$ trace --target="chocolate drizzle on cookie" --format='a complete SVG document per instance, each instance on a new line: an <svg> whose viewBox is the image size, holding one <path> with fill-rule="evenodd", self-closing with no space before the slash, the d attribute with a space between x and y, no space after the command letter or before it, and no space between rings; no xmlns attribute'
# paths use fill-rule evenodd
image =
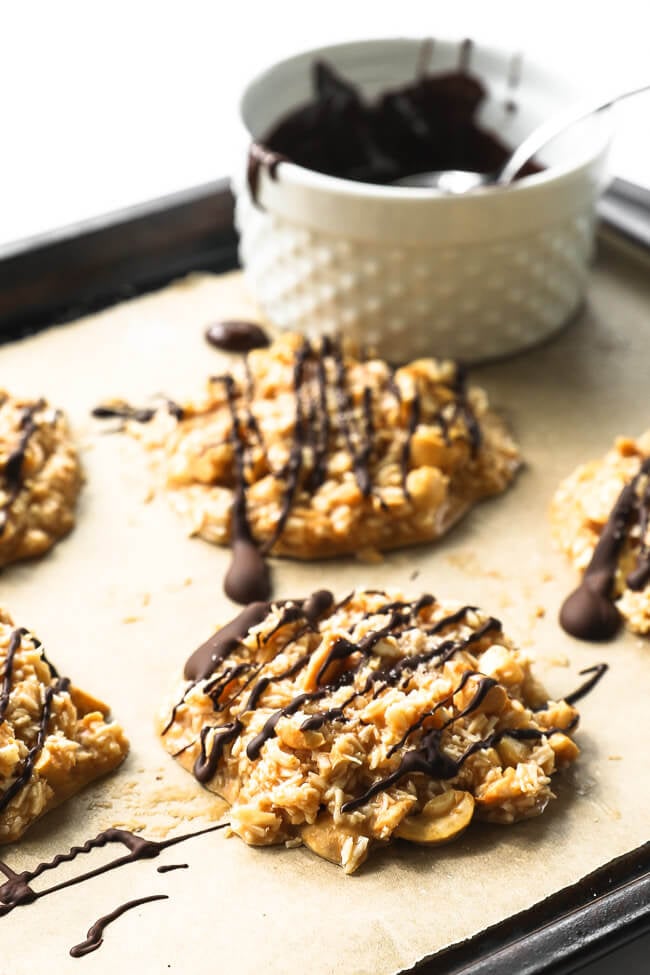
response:
<svg viewBox="0 0 650 975"><path fill-rule="evenodd" d="M642 462L638 473L623 487L604 527L579 587L566 599L560 611L560 624L569 634L583 640L596 641L611 639L620 627L621 617L615 604L614 583L621 552L634 527L639 532L639 548L635 567L626 579L627 587L636 591L643 589L650 579L650 550L647 537L650 512L650 457Z"/></svg>
<svg viewBox="0 0 650 975"><path fill-rule="evenodd" d="M410 465L412 441L420 421L439 426L446 443L450 443L452 426L459 424L463 430L454 434L466 439L475 458L481 443L481 433L467 394L465 374L459 365L449 380L438 382L442 403L431 417L423 416L421 392L415 386L410 402L404 402L391 370L380 390L375 391L367 385L361 389L355 402L350 389L349 370L340 339L324 338L317 344L304 339L296 351L293 364L294 421L287 462L272 475L283 483L279 514L271 535L263 540L255 539L249 512L249 488L251 480L251 451L264 443L258 422L252 412L253 381L245 359L245 381L239 383L230 375L212 377L210 382L223 384L231 422L230 441L232 445L234 485L231 527L232 558L223 586L230 599L243 604L268 599L271 586L265 555L271 551L285 530L300 492L314 494L326 481L331 453L342 446L348 454L355 481L364 503L373 499L384 504L374 480L377 435L376 420L377 398L387 393L395 398L400 409L411 409L400 457L402 488L408 499L407 478Z"/></svg>
<svg viewBox="0 0 650 975"><path fill-rule="evenodd" d="M203 784L212 780L226 751L245 731L247 714L259 707L268 686L308 667L315 671L315 688L297 693L286 705L271 712L258 732L246 743L246 755L251 762L258 759L266 743L275 736L279 721L328 698L343 687L350 686L350 693L335 705L308 713L300 725L300 732L316 731L328 722L347 723L346 708L359 697L372 691L372 700L394 687L405 689L413 673L423 665L442 673L443 665L457 654L471 652L488 635L498 641L502 624L492 616L477 624L467 624L476 608L467 605L429 625L419 618L422 611L436 602L434 596L427 594L414 601L385 602L363 615L362 620L384 618L357 641L341 635L332 642L322 659L322 643L299 655L287 669L271 675L263 673L274 657L256 668L252 689L250 676L242 676L237 689L229 682L229 705L242 702L235 718L229 722L204 725L198 740L200 748L193 772ZM521 740L537 740L568 728L502 728L468 745L460 755L449 753L446 732L452 733L454 723L478 710L498 681L470 668L442 701L416 719L386 756L401 755L390 775L374 781L362 795L350 799L341 806L342 812L352 812L406 776L417 772L444 781L455 777L472 754L496 745L505 737ZM279 641L276 653L285 654L293 642L305 633L304 621L312 628L318 626L316 617L306 620L310 600L317 604L321 620L341 607L332 605L331 594L316 594L308 600L276 604L258 604L251 614L252 626L256 627L255 644L262 647L283 628L278 623L264 633L259 627L266 615L281 611L281 625L296 628ZM245 640L250 641L252 634L246 630L247 610L211 638L213 649L221 633L223 637L215 651L207 652L210 641L193 654L186 666L186 675L196 681L198 674L211 685L222 673L233 673L227 657ZM405 632L417 627L428 637L426 649L387 663L375 652L382 640L398 640ZM591 690L607 670L604 664L581 672L592 676L564 699L571 705ZM446 631L464 621L471 632L462 638L446 636ZM454 698L469 685L472 694L462 707L456 707ZM444 719L432 728L426 722L444 708ZM408 747L409 740L418 733L419 739L413 747Z"/></svg>
<svg viewBox="0 0 650 975"><path fill-rule="evenodd" d="M44 690L36 737L22 763L22 768L13 782L0 792L0 814L4 811L12 800L27 786L32 776L35 764L44 746L48 731L54 695L68 690L70 681L55 674L41 650L41 658L49 668L51 677L55 678L54 683ZM4 663L4 670L0 700L0 723L4 720L9 706L13 682L15 656L21 645L23 637L29 633L23 627L12 631ZM35 649L40 650L40 642L33 640Z"/></svg>
<svg viewBox="0 0 650 975"><path fill-rule="evenodd" d="M46 406L45 401L41 399L34 403L24 406L20 412L19 427L19 436L17 445L11 452L0 471L0 486L4 488L8 498L0 507L0 537L2 536L6 527L9 510L20 492L23 482L23 467L30 438L37 430L36 414Z"/></svg>

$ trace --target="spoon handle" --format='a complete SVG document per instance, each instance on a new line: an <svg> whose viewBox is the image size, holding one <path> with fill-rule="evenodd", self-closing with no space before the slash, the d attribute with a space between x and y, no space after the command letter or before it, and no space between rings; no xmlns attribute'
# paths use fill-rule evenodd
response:
<svg viewBox="0 0 650 975"><path fill-rule="evenodd" d="M521 143L495 176L494 183L501 185L507 185L515 178L522 166L532 158L536 152L574 123L608 107L619 101L650 89L650 82L641 86L623 93L618 93L606 99L601 98L588 102L582 102L578 105L572 107L565 112L548 120L540 125Z"/></svg>

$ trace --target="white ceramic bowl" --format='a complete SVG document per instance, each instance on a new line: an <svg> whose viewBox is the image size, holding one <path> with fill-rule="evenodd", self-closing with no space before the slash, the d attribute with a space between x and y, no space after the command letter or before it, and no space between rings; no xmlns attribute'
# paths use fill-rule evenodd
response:
<svg viewBox="0 0 650 975"><path fill-rule="evenodd" d="M310 98L310 67L316 59L325 59L370 96L413 79L422 40L396 39L351 43L307 52L271 66L247 86L240 104L243 128L241 169L233 179L241 257L249 287L274 325L312 336L341 330L394 362L421 355L449 356L470 362L510 353L539 342L564 324L582 302L593 243L596 199L604 183L606 158L611 132L605 112L586 120L552 142L538 157L548 168L509 187L480 189L464 196L447 197L432 191L366 184L323 175L288 162L280 164L274 178L261 168L257 205L252 201L246 178L247 147L252 139L261 138L280 117ZM517 112L505 109L512 55L475 42L470 66L490 92L480 120L513 146L544 119L587 93L548 69L524 60L516 95ZM437 73L457 66L460 42L435 41L430 69Z"/></svg>

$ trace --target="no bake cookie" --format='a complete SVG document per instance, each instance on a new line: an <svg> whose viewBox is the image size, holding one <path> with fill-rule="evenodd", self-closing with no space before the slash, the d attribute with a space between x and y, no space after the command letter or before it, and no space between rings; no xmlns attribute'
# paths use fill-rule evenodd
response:
<svg viewBox="0 0 650 975"><path fill-rule="evenodd" d="M252 604L188 658L182 683L159 717L163 746L203 783L228 801L230 828L250 845L303 844L352 873L365 860L371 848L394 837L429 845L453 839L476 817L503 824L541 814L551 797L551 775L578 757L578 748L570 736L579 719L573 703L601 676L599 667L585 686L564 700L552 701L531 673L529 661L503 632L500 622L474 607L440 603L430 594L411 601L396 592L356 591L337 604L326 590L305 599Z"/></svg>
<svg viewBox="0 0 650 975"><path fill-rule="evenodd" d="M257 349L235 362L229 372L211 377L202 397L171 412L165 405L139 431L150 445L164 450L167 489L177 510L186 518L190 531L216 544L233 544L234 561L226 580L226 593L243 603L270 595L262 555L269 553L313 560L349 553L371 557L378 551L437 539L478 500L505 490L520 463L517 448L501 421L489 409L485 392L466 384L463 372L454 362L423 359L394 370L382 360L351 355L336 341L309 342L296 334L284 334L268 348Z"/></svg>
<svg viewBox="0 0 650 975"><path fill-rule="evenodd" d="M25 628L15 626L6 611L0 609L0 844L17 840L35 820L95 779L117 767L128 752L128 744L120 725L107 722L108 710L105 704L71 684L69 680L60 676L47 658L39 640Z"/></svg>
<svg viewBox="0 0 650 975"><path fill-rule="evenodd" d="M43 399L32 401L13 397L0 389L0 567L15 560L37 556L45 552L60 538L71 530L74 524L74 509L82 478L76 450L71 440L66 420L61 411L53 408Z"/></svg>
<svg viewBox="0 0 650 975"><path fill-rule="evenodd" d="M605 639L614 635L623 617L630 629L640 634L650 633L650 430L637 439L619 437L610 451L602 458L579 466L559 487L552 502L551 515L554 540L583 576L582 584L565 602L560 615L561 624L572 634L584 639Z"/></svg>

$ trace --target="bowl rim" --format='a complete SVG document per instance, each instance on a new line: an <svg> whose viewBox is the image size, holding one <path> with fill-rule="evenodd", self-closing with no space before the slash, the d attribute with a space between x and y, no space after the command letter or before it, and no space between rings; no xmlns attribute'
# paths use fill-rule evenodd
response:
<svg viewBox="0 0 650 975"><path fill-rule="evenodd" d="M547 167L538 173L522 177L507 185L482 186L458 196L451 196L433 188L419 188L369 183L321 173L289 160L283 160L278 168L278 181L337 195L375 200L410 202L415 205L434 200L450 202L461 198L467 200L510 196L533 190L538 191L566 178L570 178L584 171L608 150L613 137L611 109L606 108L597 113L604 122L602 135L597 138L598 148L572 162L567 162ZM393 35L352 40L301 50L287 57L269 61L247 82L240 94L237 107L239 121L246 134L249 143L256 141L245 120L244 104L252 89L277 67L325 56L330 52L379 47L388 43L422 45L431 38L419 36ZM583 88L562 72L553 72L545 62L527 56L526 63L566 85L568 91L577 96L588 93L587 87ZM486 53L505 59L513 57L517 52L507 51L504 47L472 37L472 43ZM465 37L435 36L435 45L458 46L470 38Z"/></svg>

